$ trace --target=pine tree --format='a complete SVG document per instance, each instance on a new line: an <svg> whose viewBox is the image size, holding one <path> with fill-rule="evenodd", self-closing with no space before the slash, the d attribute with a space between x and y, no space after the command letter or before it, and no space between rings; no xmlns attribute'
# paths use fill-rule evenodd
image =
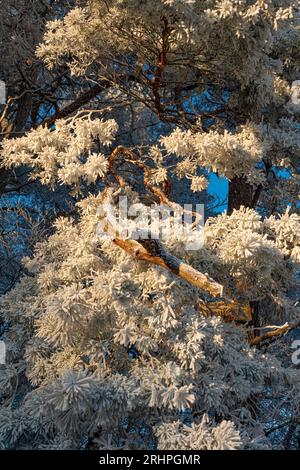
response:
<svg viewBox="0 0 300 470"><path fill-rule="evenodd" d="M300 29L298 4L291 1L167 0L150 0L93 0L81 2L62 17L49 22L36 54L53 74L63 66L71 80L75 77L83 84L93 84L84 98L74 94L73 99L38 127L34 126L24 135L3 140L1 151L3 168L30 167L32 177L56 191L61 184L77 201L71 216L57 218L48 237L36 243L34 257L24 259L25 272L17 286L1 298L1 316L11 325L4 336L7 346L6 364L1 371L0 443L2 448L77 449L87 444L92 449L152 448L167 449L271 449L290 445L289 426L297 424L300 383L288 347L299 324L299 305L295 300L299 287L300 237L299 195L299 104L296 79L299 72ZM199 239L199 231L171 230L162 241L140 235L149 230L148 209L163 206L173 225L182 202L178 189L188 181L191 193L206 189L209 170L229 180L228 212L206 219L201 246L191 248ZM121 212L120 201L125 199L140 217L131 216L125 233L103 209L109 207ZM287 421L279 437L274 430ZM158 219L156 229L160 230L165 219Z"/></svg>

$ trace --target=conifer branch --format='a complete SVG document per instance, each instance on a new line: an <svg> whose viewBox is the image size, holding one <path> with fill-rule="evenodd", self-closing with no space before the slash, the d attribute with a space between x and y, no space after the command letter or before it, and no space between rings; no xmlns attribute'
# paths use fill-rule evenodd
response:
<svg viewBox="0 0 300 470"><path fill-rule="evenodd" d="M191 284L207 292L215 297L221 297L223 294L223 286L179 259L164 249L164 248L160 242L156 240L143 240L141 241L125 240L117 238L113 240L115 244L139 260L146 261L152 264L160 266L176 275Z"/></svg>
<svg viewBox="0 0 300 470"><path fill-rule="evenodd" d="M254 338L250 341L250 345L254 346L259 344L263 341L286 333L293 328L295 326L289 323L285 323L284 325L275 329L274 330L256 337Z"/></svg>

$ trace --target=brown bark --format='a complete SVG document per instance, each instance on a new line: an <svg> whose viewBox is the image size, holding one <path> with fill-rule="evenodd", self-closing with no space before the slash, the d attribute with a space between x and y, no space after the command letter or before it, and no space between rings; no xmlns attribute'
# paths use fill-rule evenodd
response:
<svg viewBox="0 0 300 470"><path fill-rule="evenodd" d="M18 137L23 131L26 125L27 120L31 110L32 95L30 91L22 93L19 98L16 112L15 117L13 122L9 123L6 117L6 113L8 113L10 105L14 100L14 99L9 100L3 112L2 116L0 116L0 133L3 137L7 138L11 138ZM10 178L11 170L1 167L0 168L0 196L5 192L5 188Z"/></svg>
<svg viewBox="0 0 300 470"><path fill-rule="evenodd" d="M198 271L189 265L180 260L165 250L159 241L155 240L140 240L139 242L132 240L125 240L117 238L114 241L115 244L136 258L136 259L148 262L152 264L160 266L176 275L191 284L209 293L215 297L221 297L223 294L223 286L214 281L204 274Z"/></svg>
<svg viewBox="0 0 300 470"><path fill-rule="evenodd" d="M54 124L56 120L65 118L71 115L80 109L80 108L88 103L98 95L106 88L109 86L109 82L102 82L79 96L73 101L68 105L60 109L52 116L46 119L42 124L50 126Z"/></svg>
<svg viewBox="0 0 300 470"><path fill-rule="evenodd" d="M250 341L251 346L252 345L259 345L262 341L273 338L274 337L279 336L287 332L296 326L293 325L288 323L284 324L284 325L264 334L257 336Z"/></svg>
<svg viewBox="0 0 300 470"><path fill-rule="evenodd" d="M241 206L252 207L253 195L253 187L248 183L244 177L234 177L229 183L228 206L228 215L232 214L233 210L236 209L238 210Z"/></svg>

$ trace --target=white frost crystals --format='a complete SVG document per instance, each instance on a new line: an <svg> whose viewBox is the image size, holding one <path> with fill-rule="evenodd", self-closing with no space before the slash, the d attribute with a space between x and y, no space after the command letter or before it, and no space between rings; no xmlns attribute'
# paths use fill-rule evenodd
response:
<svg viewBox="0 0 300 470"><path fill-rule="evenodd" d="M204 414L200 423L198 424L194 424L190 427L183 424L179 421L177 421L159 426L156 431L159 449L172 450L188 449L193 450L238 450L241 446L241 439L239 433L235 428L232 422L223 420L218 425L214 425L209 419L207 414Z"/></svg>
<svg viewBox="0 0 300 470"><path fill-rule="evenodd" d="M292 82L291 89L291 97L289 102L287 106L288 106L292 113L299 112L300 112L300 80L296 80Z"/></svg>
<svg viewBox="0 0 300 470"><path fill-rule="evenodd" d="M171 238L185 244L186 250L199 250L203 246L204 240L204 204L196 204L194 208L192 204L185 204L181 207L178 203L175 209L163 204L153 204L150 206L140 203L130 203L126 195L120 195L118 204L114 205L112 201L112 197L107 197L105 201L98 206L97 213L99 217L96 233L100 240L111 240L118 238L135 240L142 239L158 239L162 241L166 241Z"/></svg>
<svg viewBox="0 0 300 470"><path fill-rule="evenodd" d="M74 119L57 121L54 130L41 126L24 137L4 141L2 145L2 154L6 166L13 166L30 165L34 170L34 174L40 178L43 184L53 184L58 181L68 185L79 184L82 178L89 184L95 182L98 177L103 177L106 173L108 164L104 156L93 152L94 142L97 137L103 147L111 144L117 131L118 127L115 121L111 119L106 121L99 119L92 119L90 115Z"/></svg>
<svg viewBox="0 0 300 470"><path fill-rule="evenodd" d="M240 127L236 133L230 133L226 130L221 134L214 131L193 134L189 131L174 130L170 135L161 139L161 143L169 153L174 153L179 157L183 158L186 165L185 171L193 174L196 165L204 167L230 179L236 176L247 175L249 182L256 182L260 176L256 166L259 160L263 157L265 149L264 143L260 137L258 130L248 125ZM192 181L192 190L196 187L200 181Z"/></svg>

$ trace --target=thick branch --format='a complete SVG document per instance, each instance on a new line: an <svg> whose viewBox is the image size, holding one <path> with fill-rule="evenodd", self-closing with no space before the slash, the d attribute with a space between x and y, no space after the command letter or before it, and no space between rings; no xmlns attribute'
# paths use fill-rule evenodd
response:
<svg viewBox="0 0 300 470"><path fill-rule="evenodd" d="M166 251L159 241L155 240L143 240L139 241L127 240L117 238L113 240L115 244L136 258L136 259L146 261L152 264L160 266L169 271L193 285L207 292L215 297L221 297L223 294L223 286L197 270L185 263Z"/></svg>
<svg viewBox="0 0 300 470"><path fill-rule="evenodd" d="M260 344L263 340L269 339L283 334L290 330L290 329L294 328L294 326L288 323L287 323L282 326L269 332L256 337L251 340L250 343L252 345L256 345Z"/></svg>
<svg viewBox="0 0 300 470"><path fill-rule="evenodd" d="M119 78L114 81L108 79L104 79L93 87L87 91L83 93L75 99L68 105L64 107L59 109L55 114L44 121L43 124L51 125L55 123L56 120L68 117L80 109L80 108L88 103L97 96L109 87L118 86L118 80L121 80L125 78L129 81L138 81L136 77L132 75L126 77L122 74L116 78Z"/></svg>
<svg viewBox="0 0 300 470"><path fill-rule="evenodd" d="M161 84L163 72L165 67L167 64L167 54L169 47L168 39L171 29L169 28L167 19L163 16L162 40L162 44L160 52L159 51L158 61L154 75L154 80L152 88L154 96L155 107L159 116L160 116L162 111L161 106L161 98L159 93L159 89Z"/></svg>
<svg viewBox="0 0 300 470"><path fill-rule="evenodd" d="M105 82L95 86L86 92L81 95L70 104L58 110L58 112L49 118L44 121L43 124L51 125L55 123L56 120L68 117L90 101L103 91L106 85L107 88L109 82Z"/></svg>
<svg viewBox="0 0 300 470"><path fill-rule="evenodd" d="M113 240L115 244L137 259L149 262L149 263L160 266L169 271L193 285L209 293L215 297L219 297L223 295L223 286L208 277L177 258L165 250L162 244L157 240L141 240L137 241L131 240L125 240L117 237ZM177 204L170 201L160 189L152 186L149 181L151 174L151 170L144 165L132 151L122 146L119 146L114 149L109 158L109 166L112 173L122 188L127 184L117 173L114 165L116 160L122 155L126 160L131 162L141 168L144 172L144 178L145 186L149 188L151 192L159 198L160 202L177 208Z"/></svg>

